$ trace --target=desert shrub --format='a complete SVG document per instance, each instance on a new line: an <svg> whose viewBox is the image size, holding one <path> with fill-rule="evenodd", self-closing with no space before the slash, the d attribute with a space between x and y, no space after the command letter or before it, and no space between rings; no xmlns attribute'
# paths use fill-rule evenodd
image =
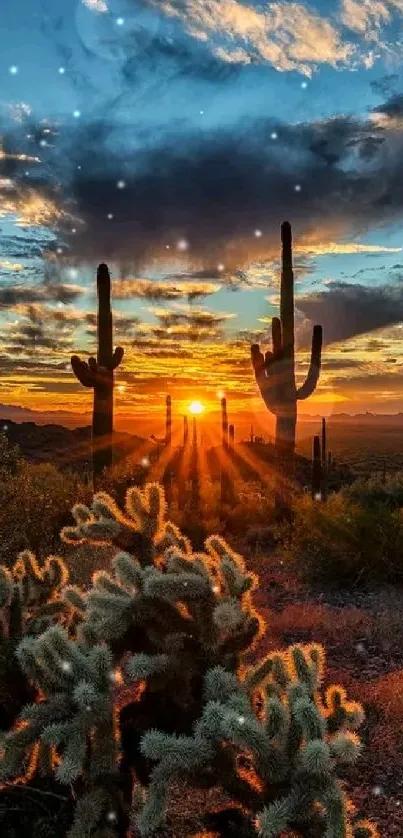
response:
<svg viewBox="0 0 403 838"><path fill-rule="evenodd" d="M11 443L8 438L3 428L0 432L0 472L2 480L7 479L7 476L15 473L21 460L20 455L20 450L18 446Z"/></svg>
<svg viewBox="0 0 403 838"><path fill-rule="evenodd" d="M89 490L84 487L77 475L61 472L51 464L31 464L21 459L14 473L9 473L6 478L0 481L0 562L8 565L14 562L17 554L23 550L28 549L42 556L57 549L60 543L59 534L62 527L71 521L71 508L78 499L85 500L89 495Z"/></svg>
<svg viewBox="0 0 403 838"><path fill-rule="evenodd" d="M349 488L344 490L345 496L367 508L375 510L381 506L385 506L389 509L398 509L403 507L403 472L396 472L384 476L378 473L374 474L369 477L356 480Z"/></svg>
<svg viewBox="0 0 403 838"><path fill-rule="evenodd" d="M95 572L89 591L72 586L63 588L63 608L56 622L38 635L27 627L15 655L22 674L33 690L36 698L24 706L15 723L0 736L0 781L5 782L53 782L74 806L74 818L68 838L125 838L130 824L135 835L160 835L169 785L178 777L203 788L221 786L235 802L231 810L206 816L206 826L226 838L237 827L236 835L270 838L284 834L314 834L320 838L372 838L377 830L354 818L338 775L355 760L360 748L356 730L363 719L360 705L347 702L344 690L337 686L320 693L325 658L321 646L295 647L268 656L249 669L243 663L265 627L250 598L258 579L246 570L244 562L219 536L209 536L201 553L194 552L190 543L167 518L162 488L149 484L142 493L137 487L128 491L124 511L105 492L96 495L90 507L78 503L73 510L75 525L65 528L61 537L70 544L114 545L117 550L111 569ZM13 592L22 583L4 570L3 618L7 623ZM33 591L48 583L52 562L34 574ZM56 601L60 604L60 580L58 576Z"/></svg>
<svg viewBox="0 0 403 838"><path fill-rule="evenodd" d="M316 502L304 495L295 503L293 526L283 531L284 541L279 551L283 559L294 565L311 582L325 582L334 585L363 584L382 581L403 582L403 518L401 513L380 505L375 511L361 506L342 493L331 496L326 503Z"/></svg>

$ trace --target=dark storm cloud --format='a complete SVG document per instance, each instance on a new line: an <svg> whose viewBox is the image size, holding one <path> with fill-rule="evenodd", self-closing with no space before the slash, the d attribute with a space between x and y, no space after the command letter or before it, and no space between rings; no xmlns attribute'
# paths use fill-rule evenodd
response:
<svg viewBox="0 0 403 838"><path fill-rule="evenodd" d="M379 220L386 215L391 204L403 204L403 190L390 161L380 153L388 132L367 122L348 118L337 118L314 124L280 125L271 120L259 120L247 126L240 124L229 131L186 133L156 136L151 130L138 132L123 126L103 121L60 131L60 145L44 150L47 169L64 184L64 195L75 200L74 211L85 222L71 241L75 254L90 258L113 258L141 263L151 251L163 250L169 243L172 253L178 240L183 237L189 242L189 256L216 265L224 259L230 273L250 256L267 256L268 251L278 252L278 230L280 221L287 216L292 219L296 235L317 229L363 229L372 220ZM55 194L54 183L37 184L37 190ZM354 152L357 167L341 168ZM275 143L269 136L275 126L278 137ZM261 239L254 236L255 229L263 231ZM120 189L116 186L123 179L126 188ZM26 187L22 180L18 187L22 192ZM71 222L65 225L67 235L70 231ZM365 170L370 157L371 171ZM113 220L108 220L107 213L113 213ZM390 205L381 202L387 196Z"/></svg>
<svg viewBox="0 0 403 838"><path fill-rule="evenodd" d="M370 287L362 285L339 282L333 282L326 291L298 298L296 303L298 310L304 314L307 319L323 326L325 342L329 344L341 341L379 329L394 325L403 321L403 284Z"/></svg>
<svg viewBox="0 0 403 838"><path fill-rule="evenodd" d="M362 233L370 226L396 218L403 210L403 183L400 176L403 139L386 125L381 126L368 119L337 117L311 123L282 124L273 119L261 119L247 125L240 123L229 130L192 132L180 124L170 133L142 127L138 129L103 120L61 130L56 149L45 149L44 171L52 171L53 181L36 185L39 192L46 190L55 197L55 181L60 178L59 202L74 199L74 211L83 221L71 237L71 222L63 226L75 256L87 259L108 259L138 267L146 263L150 256L174 256L179 238L189 242L189 277L215 280L219 263L227 267L218 277L230 288L243 287L243 276L235 272L252 259L267 259L279 253L279 223L286 217L292 220L295 239L307 233L318 240ZM390 110L390 100L376 110ZM277 135L275 142L270 138L274 129ZM257 229L263 233L261 237L254 236ZM21 180L19 190L26 188ZM125 188L117 188L121 180Z"/></svg>
<svg viewBox="0 0 403 838"><path fill-rule="evenodd" d="M125 165L101 144L88 143L85 136L77 136L77 142L83 151L82 169L75 173L72 188L79 212L88 224L87 231L77 235L76 247L84 253L102 251L104 256L143 259L151 249L174 248L178 239L184 237L189 243L190 257L221 261L224 250L232 266L245 255L267 251L275 238L277 248L279 222L288 215L292 218L296 232L332 224L346 226L347 218L356 226L365 226L373 215L383 213L373 205L385 192L384 179L378 184L373 174L342 171L337 164L344 161L354 151L362 160L371 158L373 167L383 135L380 129L349 119L338 119L316 126L279 127L277 144L270 139L271 123L262 121L245 130L242 125L235 131L193 136L176 136L157 148L149 148L125 158ZM105 210L113 211L114 222L107 224ZM254 238L255 229L262 229L262 239ZM123 179L126 188L118 190L117 183ZM301 192L294 191L297 184L301 186Z"/></svg>
<svg viewBox="0 0 403 838"><path fill-rule="evenodd" d="M386 102L380 105L373 109L373 113L380 113L392 118L401 117L403 114L403 94L396 93L391 96Z"/></svg>

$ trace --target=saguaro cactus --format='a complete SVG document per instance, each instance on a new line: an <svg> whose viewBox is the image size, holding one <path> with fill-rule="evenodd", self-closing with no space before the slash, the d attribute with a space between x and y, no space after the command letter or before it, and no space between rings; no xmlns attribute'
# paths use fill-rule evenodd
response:
<svg viewBox="0 0 403 838"><path fill-rule="evenodd" d="M322 495L324 500L326 500L328 492L328 467L327 444L327 437L326 418L322 417L321 450L322 472Z"/></svg>
<svg viewBox="0 0 403 838"><path fill-rule="evenodd" d="M229 449L230 453L234 453L235 433L235 428L233 424L229 424Z"/></svg>
<svg viewBox="0 0 403 838"><path fill-rule="evenodd" d="M188 417L185 415L183 418L183 447L186 448L188 444L189 440L189 434Z"/></svg>
<svg viewBox="0 0 403 838"><path fill-rule="evenodd" d="M112 465L113 451L112 443L113 425L113 401L114 371L122 361L124 349L118 346L113 352L113 327L111 305L111 283L109 271L106 264L100 264L97 273L98 312L97 323L97 358L90 357L88 362L84 362L76 355L72 356L71 361L72 368L77 378L85 387L93 388L94 392L92 434L92 452L93 474L94 481L98 478L104 469Z"/></svg>
<svg viewBox="0 0 403 838"><path fill-rule="evenodd" d="M320 436L315 434L313 441L312 477L312 485L311 490L313 500L322 500L322 473L321 450Z"/></svg>
<svg viewBox="0 0 403 838"><path fill-rule="evenodd" d="M325 470L327 466L327 437L326 420L323 416L322 420L322 424L321 428L322 432L321 435L322 439L321 446L322 466Z"/></svg>
<svg viewBox="0 0 403 838"><path fill-rule="evenodd" d="M172 438L172 400L170 395L167 395L166 400L166 431L165 440L166 446L171 446Z"/></svg>
<svg viewBox="0 0 403 838"><path fill-rule="evenodd" d="M221 414L222 436L222 442L224 450L227 450L228 446L228 422L227 405L227 401L224 396L221 400Z"/></svg>
<svg viewBox="0 0 403 838"><path fill-rule="evenodd" d="M199 464L198 441L197 426L196 417L193 417L193 431L192 446L190 467L191 481L191 504L193 509L198 508L200 500L200 481Z"/></svg>
<svg viewBox="0 0 403 838"><path fill-rule="evenodd" d="M311 357L309 371L305 382L301 387L296 387L295 370L294 298L294 279L292 263L292 236L290 222L284 222L281 227L282 255L280 310L280 318L276 317L272 319L272 351L268 351L263 355L258 344L252 345L251 354L256 379L263 399L267 407L276 417L276 449L281 458L292 462L294 456L297 418L297 401L307 399L315 390L320 373L322 341L322 326L315 325L313 331Z"/></svg>

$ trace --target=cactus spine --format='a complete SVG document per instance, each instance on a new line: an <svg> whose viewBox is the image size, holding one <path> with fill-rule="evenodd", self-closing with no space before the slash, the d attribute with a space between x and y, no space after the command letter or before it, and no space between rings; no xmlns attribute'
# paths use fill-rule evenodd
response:
<svg viewBox="0 0 403 838"><path fill-rule="evenodd" d="M292 234L289 222L284 222L281 227L282 261L280 300L280 318L276 317L272 319L272 350L263 355L258 344L251 345L252 362L257 383L266 406L276 417L276 450L283 462L293 463L295 450L297 411L297 401L307 399L315 390L320 375L322 342L322 326L315 325L313 331L310 365L306 381L301 387L297 387L295 375L294 293L294 278L292 262Z"/></svg>
<svg viewBox="0 0 403 838"><path fill-rule="evenodd" d="M97 358L91 357L85 362L75 355L71 358L72 370L82 385L94 390L92 434L92 461L94 482L98 479L104 470L112 465L113 457L113 403L114 371L122 361L124 350L118 346L113 352L113 326L111 306L111 283L109 271L106 264L99 264L97 275L98 310L97 323Z"/></svg>
<svg viewBox="0 0 403 838"><path fill-rule="evenodd" d="M313 441L312 477L312 488L311 486L312 498L315 500L322 500L322 472L321 449L320 435L315 435Z"/></svg>
<svg viewBox="0 0 403 838"><path fill-rule="evenodd" d="M165 442L166 446L170 447L172 442L172 400L170 395L167 395L166 400L166 427Z"/></svg>

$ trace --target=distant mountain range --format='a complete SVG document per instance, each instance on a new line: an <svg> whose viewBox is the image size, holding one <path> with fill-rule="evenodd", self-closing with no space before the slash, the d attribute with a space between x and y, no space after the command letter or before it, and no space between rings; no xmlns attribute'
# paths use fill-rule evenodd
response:
<svg viewBox="0 0 403 838"><path fill-rule="evenodd" d="M0 404L0 429L4 428L10 441L19 446L22 456L30 462L52 462L60 468L70 467L80 470L89 466L91 455L91 417L87 414L73 414L66 412L43 412ZM367 413L352 415L345 413L334 414L327 418L329 425L342 425L346 427L369 426L396 428L403 424L403 413L393 414L375 414ZM142 447L144 453L151 435L147 432L144 437L119 429L119 420L117 416L114 446L116 461L133 454ZM298 438L303 439L305 428L311 423L315 425L315 429L310 429L309 434L318 432L321 415L300 417ZM238 443L249 436L240 430L237 439ZM141 427L140 422L136 422L137 427Z"/></svg>
<svg viewBox="0 0 403 838"><path fill-rule="evenodd" d="M91 425L91 413L74 413L66 411L38 411L27 408L0 403L0 424L9 421L20 423L27 422L33 422L38 425L61 425L67 428L76 428ZM332 414L326 417L329 422L350 422L397 423L403 422L403 412L392 414L380 414L369 412L351 414L342 412ZM138 426L141 420L117 414L115 418L115 423L118 428L128 427L135 421ZM321 420L323 414L305 414L299 413L299 422L317 422ZM243 413L239 415L244 422L248 417Z"/></svg>
<svg viewBox="0 0 403 838"><path fill-rule="evenodd" d="M72 429L56 424L47 424L41 425L34 422L16 422L4 417L0 421L0 428L4 429L10 442L18 445L22 456L28 461L37 463L50 462L61 468L85 469L90 464L91 454L91 429L89 425ZM116 432L114 442L115 454L117 460L132 454L145 444L145 440L132 434Z"/></svg>

